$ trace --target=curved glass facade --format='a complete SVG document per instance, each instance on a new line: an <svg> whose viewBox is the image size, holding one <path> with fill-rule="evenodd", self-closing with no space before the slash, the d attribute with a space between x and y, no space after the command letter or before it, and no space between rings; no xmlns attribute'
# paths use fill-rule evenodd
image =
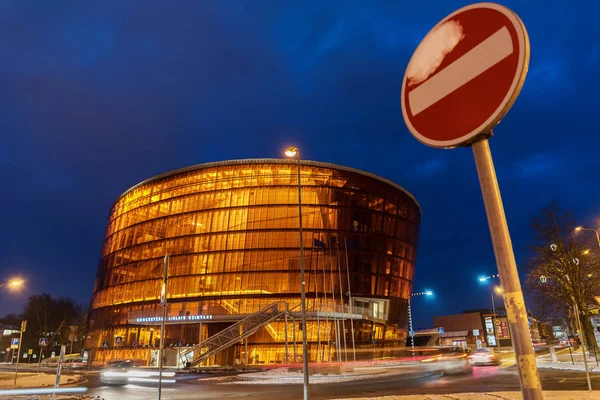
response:
<svg viewBox="0 0 600 400"><path fill-rule="evenodd" d="M168 294L168 322L165 339L167 345L184 346L198 343L239 319L275 302L286 302L293 316L300 303L299 221L297 164L295 160L253 159L198 165L157 176L132 187L116 201L111 210L89 312L86 347L94 350L94 359L99 362L112 358L140 358L150 362L152 351L161 336L156 316L160 315L159 299L164 255L170 254ZM371 348L374 341L382 345L400 343L406 338L407 298L411 294L421 211L413 197L401 187L374 175L344 167L319 162L301 161L301 193L308 318L307 333L313 361L334 359L341 352L342 340ZM265 363L282 362L283 342L301 338L298 323L276 321L260 329L243 344L223 352L209 362L230 363ZM354 326L354 336L350 334L350 318Z"/></svg>

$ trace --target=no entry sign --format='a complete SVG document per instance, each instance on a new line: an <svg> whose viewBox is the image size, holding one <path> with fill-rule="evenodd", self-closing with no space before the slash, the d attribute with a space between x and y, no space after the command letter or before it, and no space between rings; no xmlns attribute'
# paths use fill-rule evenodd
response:
<svg viewBox="0 0 600 400"><path fill-rule="evenodd" d="M478 135L490 132L508 110L518 95L524 81L529 61L529 40L524 26L518 16L506 7L492 3L479 3L459 9L442 20L427 34L414 53L408 65L402 85L401 104L405 122L412 134L423 143L434 147L447 148L469 143Z"/></svg>

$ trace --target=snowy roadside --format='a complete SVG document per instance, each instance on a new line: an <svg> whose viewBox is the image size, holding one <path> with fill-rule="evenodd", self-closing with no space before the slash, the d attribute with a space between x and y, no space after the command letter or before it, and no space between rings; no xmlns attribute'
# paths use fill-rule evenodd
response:
<svg viewBox="0 0 600 400"><path fill-rule="evenodd" d="M573 363L569 362L559 362L555 363L547 362L541 362L538 360L537 364L538 368L543 369L548 369L568 371L578 371L582 372L586 370L585 369L583 362L576 362L573 366ZM595 361L592 365L591 361L588 365L590 373L600 373L600 367L596 366Z"/></svg>
<svg viewBox="0 0 600 400"><path fill-rule="evenodd" d="M354 368L352 372L337 374L310 374L310 384L322 384L370 379L374 377L385 377L394 376L400 379L416 379L432 375L438 372L414 368L382 368L363 367L359 368ZM203 378L198 381L212 380L217 382L217 384L242 384L246 385L250 384L267 385L298 384L302 384L303 380L303 375L301 370L291 370L287 368L281 368L272 370L255 373L242 374L232 377Z"/></svg>
<svg viewBox="0 0 600 400"><path fill-rule="evenodd" d="M15 387L14 382L14 372L0 372L0 389L11 388L16 388L50 387L54 385L56 376L55 374L40 373L22 372L18 374L17 383ZM80 382L81 376L78 374L67 375L65 374L61 376L60 384L63 385L72 384Z"/></svg>
<svg viewBox="0 0 600 400"><path fill-rule="evenodd" d="M337 400L450 400L522 400L522 396L520 392L492 392L488 393L463 393L418 395L398 396L392 396L345 399L334 399ZM586 391L544 391L545 400L600 400L600 393L589 393Z"/></svg>

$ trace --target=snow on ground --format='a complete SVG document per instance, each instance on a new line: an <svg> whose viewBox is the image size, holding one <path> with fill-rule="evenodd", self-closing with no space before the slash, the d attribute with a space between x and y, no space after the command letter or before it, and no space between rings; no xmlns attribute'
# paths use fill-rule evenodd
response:
<svg viewBox="0 0 600 400"><path fill-rule="evenodd" d="M574 366L571 362L559 362L555 363L547 362L539 362L539 360L537 364L538 368L559 370L572 371L585 371L585 365L581 362L576 362ZM596 362L590 363L588 364L589 368L589 372L594 373L600 373L600 368L596 366Z"/></svg>
<svg viewBox="0 0 600 400"><path fill-rule="evenodd" d="M23 372L18 373L17 384L15 387L14 382L14 372L0 372L0 388L4 389L7 388L13 388L18 387L22 388L43 387L54 386L56 375L54 374ZM80 380L80 375L76 374L68 375L62 374L60 383L62 385L79 382Z"/></svg>
<svg viewBox="0 0 600 400"><path fill-rule="evenodd" d="M375 374L379 377L405 375L408 377L418 377L432 374L432 372L411 368L396 369L372 368L358 368L352 373L346 373L337 375L333 374L316 374L310 375L310 384L322 384L338 382L344 382L372 378ZM294 384L301 384L303 381L303 375L301 370L293 370L291 371L287 368L279 368L257 373L242 374L237 377L229 377L219 384L254 384L271 385Z"/></svg>
<svg viewBox="0 0 600 400"><path fill-rule="evenodd" d="M441 395L437 394L421 395L397 396L371 397L367 398L353 398L352 400L521 400L522 396L520 392L495 392L491 393L473 393L451 394ZM600 400L600 393L595 392L590 394L586 391L544 391L545 400ZM351 399L336 399L339 400L349 400Z"/></svg>

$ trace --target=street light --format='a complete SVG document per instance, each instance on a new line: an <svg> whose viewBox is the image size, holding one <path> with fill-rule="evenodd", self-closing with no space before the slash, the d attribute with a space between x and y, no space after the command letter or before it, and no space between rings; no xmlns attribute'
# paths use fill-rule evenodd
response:
<svg viewBox="0 0 600 400"><path fill-rule="evenodd" d="M580 226L579 226L575 228L575 232L587 231L591 231L595 233L597 240L599 248L600 246L600 227L597 229L587 228Z"/></svg>
<svg viewBox="0 0 600 400"><path fill-rule="evenodd" d="M16 289L21 288L25 281L19 278L14 278L4 283L0 283L0 288L4 286L6 286L10 288L11 289Z"/></svg>
<svg viewBox="0 0 600 400"><path fill-rule="evenodd" d="M305 273L304 266L304 252L302 228L302 211L301 188L301 167L299 149L296 147L289 147L284 154L290 158L296 158L297 162L298 201L299 215L299 240L300 262L301 286L301 309L302 331L303 370L303 384L304 400L309 400L309 382L308 359L307 342L306 307Z"/></svg>
<svg viewBox="0 0 600 400"><path fill-rule="evenodd" d="M408 296L408 305L409 327L409 334L411 338L411 344L412 354L413 358L415 356L414 335L412 319L411 301L411 297L420 296L424 295L425 296L431 296L433 295L433 291L429 290L425 290L422 292L414 293Z"/></svg>
<svg viewBox="0 0 600 400"><path fill-rule="evenodd" d="M499 274L493 274L495 275L486 276L482 276L478 278L479 282L481 282L483 283L490 279L497 278L499 278Z"/></svg>

